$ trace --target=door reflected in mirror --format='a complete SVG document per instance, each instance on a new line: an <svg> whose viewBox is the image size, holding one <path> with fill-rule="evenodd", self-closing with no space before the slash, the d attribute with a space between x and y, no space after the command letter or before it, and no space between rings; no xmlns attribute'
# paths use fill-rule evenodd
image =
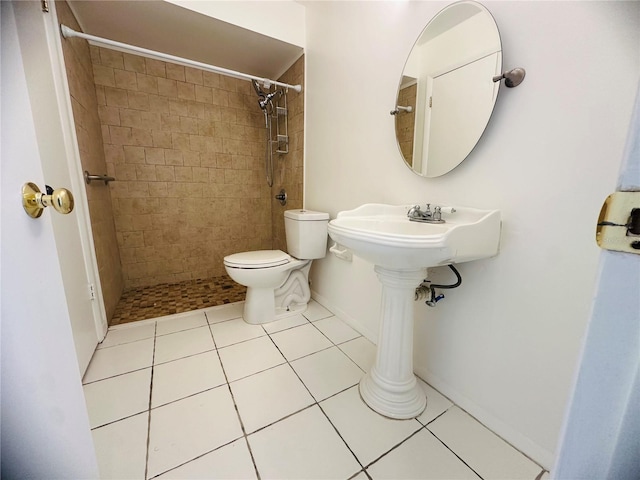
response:
<svg viewBox="0 0 640 480"><path fill-rule="evenodd" d="M437 177L449 172L463 161L473 149L485 130L492 113L501 82L494 82L493 77L500 74L502 66L502 51L499 33L493 17L485 7L473 1L463 1L451 5L439 12L427 25L416 42L405 64L397 95L397 106L412 107L411 112L401 108L395 115L396 138L405 163L416 173L426 177Z"/></svg>

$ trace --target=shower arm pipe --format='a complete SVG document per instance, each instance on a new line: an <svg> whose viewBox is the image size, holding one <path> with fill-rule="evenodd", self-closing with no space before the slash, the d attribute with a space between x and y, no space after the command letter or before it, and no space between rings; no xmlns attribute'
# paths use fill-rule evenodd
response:
<svg viewBox="0 0 640 480"><path fill-rule="evenodd" d="M248 81L255 80L267 87L273 85L293 90L297 92L302 92L302 85L292 85L227 69L180 57L111 40L91 35L76 31L64 25L61 25L61 31L64 38L78 37L101 44L112 46L121 49L136 52L144 55L166 60L201 69L207 71L237 78Z"/></svg>

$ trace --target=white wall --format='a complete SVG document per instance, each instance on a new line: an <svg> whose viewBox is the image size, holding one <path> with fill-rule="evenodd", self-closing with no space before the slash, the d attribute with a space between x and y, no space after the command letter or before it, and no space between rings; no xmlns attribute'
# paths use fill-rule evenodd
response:
<svg viewBox="0 0 640 480"><path fill-rule="evenodd" d="M402 161L394 136L392 109L401 70L415 39L429 19L444 6L444 2L308 2L307 7L306 138L305 207L335 213L369 202L455 204L502 210L503 228L501 251L496 258L459 265L464 282L433 309L416 303L416 372L545 467L550 469L580 345L592 301L598 254L594 239L595 225L602 201L615 187L640 69L640 2L484 2L497 21L503 44L503 69L523 67L528 71L524 83L514 90L502 87L491 123L479 145L462 165L441 178L423 179L410 172ZM371 338L377 334L380 291L372 266L356 259L351 265L332 256L314 263L312 280L315 293ZM448 281L446 269L432 278Z"/></svg>
<svg viewBox="0 0 640 480"><path fill-rule="evenodd" d="M169 2L200 13L285 42L301 47L305 47L305 9L303 5L292 0L267 1L263 0L257 1L227 1L175 0L166 0Z"/></svg>

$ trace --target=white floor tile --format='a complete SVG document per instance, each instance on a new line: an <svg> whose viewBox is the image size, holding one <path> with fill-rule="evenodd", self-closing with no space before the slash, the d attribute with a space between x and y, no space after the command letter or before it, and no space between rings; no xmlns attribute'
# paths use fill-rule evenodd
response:
<svg viewBox="0 0 640 480"><path fill-rule="evenodd" d="M247 434L253 432L280 419L314 403L314 400L289 365L285 364L231 383L232 392Z"/></svg>
<svg viewBox="0 0 640 480"><path fill-rule="evenodd" d="M346 479L358 472L361 468L326 418L317 406L313 406L249 436L248 438L260 476L264 479Z"/></svg>
<svg viewBox="0 0 640 480"><path fill-rule="evenodd" d="M87 383L149 367L152 365L153 357L154 339L152 338L96 350L93 356L83 379L83 383Z"/></svg>
<svg viewBox="0 0 640 480"><path fill-rule="evenodd" d="M319 331L312 324L308 324L272 334L271 337L287 360L291 361L324 349L331 347L332 343Z"/></svg>
<svg viewBox="0 0 640 480"><path fill-rule="evenodd" d="M219 386L226 383L218 355L216 351L210 351L155 366L152 397L152 408Z"/></svg>
<svg viewBox="0 0 640 480"><path fill-rule="evenodd" d="M472 417L457 407L453 407L426 427L433 433L482 477L496 479L534 479L543 469L521 453L485 427Z"/></svg>
<svg viewBox="0 0 640 480"><path fill-rule="evenodd" d="M166 480L170 479L181 480L238 480L255 479L257 478L251 457L248 448L244 439L239 440L218 449L156 478Z"/></svg>
<svg viewBox="0 0 640 480"><path fill-rule="evenodd" d="M246 323L241 317L236 319L230 320L213 324L210 326L217 349L223 347L248 340L266 335L264 329L259 325L254 325Z"/></svg>
<svg viewBox="0 0 640 480"><path fill-rule="evenodd" d="M239 379L273 367L285 363L285 359L272 342L269 337L265 336L219 349L220 358L229 382L232 382Z"/></svg>
<svg viewBox="0 0 640 480"><path fill-rule="evenodd" d="M444 412L454 404L418 377L417 381L427 397L427 406L425 411L416 419L424 425L426 425Z"/></svg>
<svg viewBox="0 0 640 480"><path fill-rule="evenodd" d="M84 386L84 394L90 421L90 427L95 428L148 410L151 378L151 367L141 370L94 382Z"/></svg>
<svg viewBox="0 0 640 480"><path fill-rule="evenodd" d="M150 432L149 440L148 477L152 477L200 456L242 436L242 432L228 387L222 386L215 389L198 394L158 408L151 411Z"/></svg>
<svg viewBox="0 0 640 480"><path fill-rule="evenodd" d="M424 426L414 419L406 420L397 420L386 418L370 409L363 401L359 395L358 386L354 386L348 390L323 401L320 405L340 434L362 464L366 466L387 452Z"/></svg>
<svg viewBox="0 0 640 480"><path fill-rule="evenodd" d="M159 320L157 323L157 335L164 335L198 327L206 326L208 324L207 319L203 311L197 311L176 315L166 319Z"/></svg>
<svg viewBox="0 0 640 480"><path fill-rule="evenodd" d="M278 320L268 323L262 325L268 334L277 332L298 326L303 325L308 323L308 320L301 314L295 315Z"/></svg>
<svg viewBox="0 0 640 480"><path fill-rule="evenodd" d="M100 478L104 480L109 479L144 479L147 447L148 413L146 412L93 430L92 435L98 463Z"/></svg>
<svg viewBox="0 0 640 480"><path fill-rule="evenodd" d="M353 360L363 371L368 372L375 362L376 354L376 345L371 342L365 337L360 337L341 344L338 347Z"/></svg>
<svg viewBox="0 0 640 480"><path fill-rule="evenodd" d="M123 325L115 328L110 328L103 342L98 345L97 349L123 344L154 337L155 331L155 322L140 325L130 324Z"/></svg>
<svg viewBox="0 0 640 480"><path fill-rule="evenodd" d="M367 471L374 480L381 480L385 479L396 480L405 479L409 480L420 479L433 480L452 479L463 479L476 480L480 478L430 433L426 430L422 430L368 468Z"/></svg>
<svg viewBox="0 0 640 480"><path fill-rule="evenodd" d="M310 300L306 310L303 314L309 321L314 321L334 315L331 312L321 305L314 300Z"/></svg>
<svg viewBox="0 0 640 480"><path fill-rule="evenodd" d="M215 349L209 326L205 326L166 335L156 337L154 364L158 364Z"/></svg>
<svg viewBox="0 0 640 480"><path fill-rule="evenodd" d="M314 324L318 329L334 343L339 344L361 336L360 334L344 322L336 317L332 316L324 319L317 320Z"/></svg>
<svg viewBox="0 0 640 480"><path fill-rule="evenodd" d="M213 307L204 310L209 323L212 324L241 317L244 309L244 302L240 302L231 304Z"/></svg>
<svg viewBox="0 0 640 480"><path fill-rule="evenodd" d="M320 401L340 391L350 387L358 383L364 374L349 358L336 347L334 347L294 361L290 364L293 367L316 400Z"/></svg>

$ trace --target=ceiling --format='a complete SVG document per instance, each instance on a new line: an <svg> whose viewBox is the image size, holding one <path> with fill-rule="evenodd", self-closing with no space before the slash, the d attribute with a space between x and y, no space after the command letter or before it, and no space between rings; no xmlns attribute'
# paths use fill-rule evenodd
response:
<svg viewBox="0 0 640 480"><path fill-rule="evenodd" d="M144 1L80 0L70 0L69 3L84 33L233 70L260 77L276 79L286 71L302 54L302 48L228 23L161 0Z"/></svg>

